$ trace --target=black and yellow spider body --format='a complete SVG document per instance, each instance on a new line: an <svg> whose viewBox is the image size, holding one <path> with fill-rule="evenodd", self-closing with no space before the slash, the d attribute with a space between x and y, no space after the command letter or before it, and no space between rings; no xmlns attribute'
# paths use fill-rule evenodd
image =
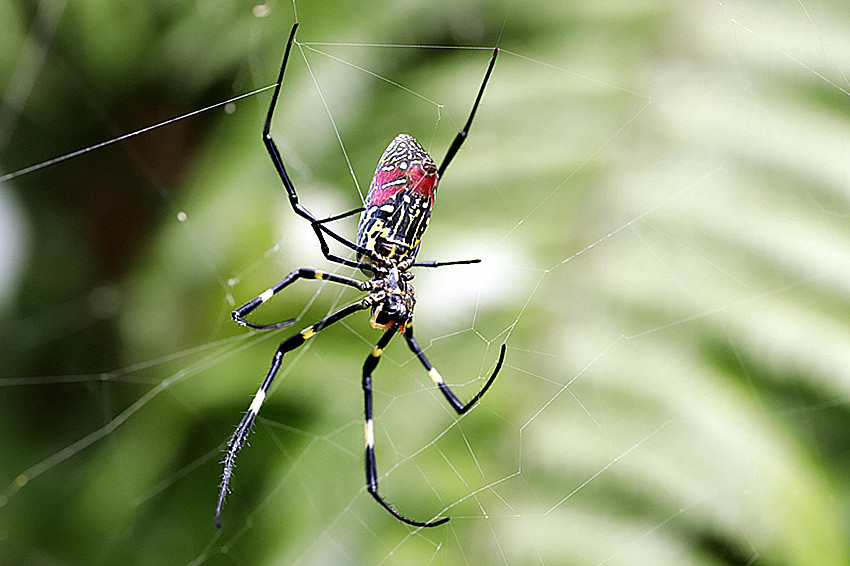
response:
<svg viewBox="0 0 850 566"><path fill-rule="evenodd" d="M418 527L430 527L445 523L448 517L428 522L414 521L397 512L379 495L372 404L372 374L391 339L399 332L451 406L459 415L469 410L491 386L503 363L506 348L503 343L493 372L478 393L467 404L459 401L427 358L414 337L412 319L415 302L411 268L475 263L479 260L417 262L416 258L422 237L431 215L438 180L464 141L495 62L498 49L494 52L466 124L456 136L439 168L413 136L401 134L392 141L380 160L363 208L320 220L301 205L280 153L270 133L272 117L280 91L284 73L297 28L295 23L291 32L263 130L263 141L284 186L294 212L310 222L326 260L359 269L371 278L366 281L310 268L297 268L280 282L233 311L232 316L238 324L262 330L274 329L292 324L294 319L268 325L257 324L246 319L251 312L298 279L322 280L353 287L366 293L365 297L335 312L289 337L279 344L267 374L242 420L228 443L215 517L216 525L221 529L220 518L237 454L245 444L250 430L287 353L299 347L326 327L362 310L371 309L370 323L373 327L385 331L363 365L362 386L364 392L366 487L375 500L400 521ZM362 211L355 243L329 229L325 224ZM330 253L326 235L356 253L356 261Z"/></svg>
<svg viewBox="0 0 850 566"><path fill-rule="evenodd" d="M380 159L367 196L364 210L359 223L357 243L359 247L387 258L402 261L416 257L422 236L428 224L433 206L438 181L437 168L433 160L416 140L408 134L399 134L389 145ZM360 254L361 258L370 261L369 255Z"/></svg>
<svg viewBox="0 0 850 566"><path fill-rule="evenodd" d="M368 193L358 227L357 244L365 253L358 253L358 258L364 265L364 272L373 276L373 281L379 286L384 298L376 301L372 308L371 325L377 329L387 329L394 323L403 322L412 314L415 300L412 286L408 282L413 276L407 271L414 262L419 249L421 239L431 216L438 179L437 168L433 160L416 140L408 134L399 134L389 145L380 159Z"/></svg>

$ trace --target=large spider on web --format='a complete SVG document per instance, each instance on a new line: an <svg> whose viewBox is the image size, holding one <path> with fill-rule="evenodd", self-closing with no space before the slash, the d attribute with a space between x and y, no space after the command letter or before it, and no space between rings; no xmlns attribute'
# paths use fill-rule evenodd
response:
<svg viewBox="0 0 850 566"><path fill-rule="evenodd" d="M295 319L268 325L260 325L247 320L246 316L298 279L318 279L349 286L368 293L366 297L339 310L284 340L277 348L267 375L227 446L215 520L217 527L221 529L220 516L237 454L245 444L252 426L280 367L285 354L299 347L323 329L361 310L371 309L370 326L385 331L365 361L362 378L365 403L365 462L367 491L394 517L415 527L431 527L445 523L449 517L427 522L414 521L396 511L378 492L378 477L374 447L372 396L372 374L391 339L399 332L457 414L463 414L473 406L491 386L503 363L506 348L503 343L494 371L477 394L465 405L456 397L427 358L413 336L412 318L415 301L411 268L478 263L478 259L441 262L437 261L416 262L422 234L428 225L438 182L467 136L472 121L495 63L498 47L494 52L465 126L455 137L439 167L411 135L400 134L390 143L379 162L363 207L328 218L319 220L301 204L270 132L271 123L298 23L294 23L291 31L263 129L263 141L284 186L294 212L310 222L326 260L358 269L371 277L367 282L310 268L297 268L275 285L233 311L232 318L241 325L262 330L275 329L295 323ZM356 244L328 228L325 224L361 212ZM325 234L356 253L356 260L342 258L330 252Z"/></svg>

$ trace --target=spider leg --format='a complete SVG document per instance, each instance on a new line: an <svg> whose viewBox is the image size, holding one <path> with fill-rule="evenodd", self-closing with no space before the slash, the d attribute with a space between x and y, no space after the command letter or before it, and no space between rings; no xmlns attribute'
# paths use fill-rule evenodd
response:
<svg viewBox="0 0 850 566"><path fill-rule="evenodd" d="M484 78L466 123L463 128L456 136L449 148L438 170L438 176L442 177L446 169L467 137L473 119L494 66L499 50L497 46L494 51Z"/></svg>
<svg viewBox="0 0 850 566"><path fill-rule="evenodd" d="M317 220L315 216L300 203L294 186L285 168L282 157L270 132L273 114L275 109L281 88L283 78L298 25L297 21L292 28L285 51L283 59L264 125L262 137L265 146L284 186L294 212L311 223L318 239L324 256L330 261L353 267L359 267L358 263L340 257L330 253L328 245L323 233L326 233L345 246L355 251L359 251L357 245L327 228L321 226L322 221Z"/></svg>
<svg viewBox="0 0 850 566"><path fill-rule="evenodd" d="M267 375L244 416L233 435L228 443L225 457L223 462L224 467L215 517L216 526L221 530L220 516L234 467L236 455L245 444L252 426L269 389L277 374L285 354L297 348L328 326L343 319L348 316L371 306L371 302L368 298L347 306L284 340L278 347Z"/></svg>
<svg viewBox="0 0 850 566"><path fill-rule="evenodd" d="M376 367L385 348L395 334L398 328L397 324L388 329L380 339L364 363L362 385L364 391L365 409L365 443L366 479L367 489L374 499L396 518L403 522L416 527L433 527L447 522L450 518L444 518L431 522L421 522L412 520L400 514L381 497L378 492L378 478L374 448L374 433L372 403L372 373Z"/></svg>
<svg viewBox="0 0 850 566"><path fill-rule="evenodd" d="M470 260L463 260L441 261L428 261L416 262L411 265L411 267L422 267L433 268L454 265L461 265L479 263L482 261L479 259L472 259Z"/></svg>
<svg viewBox="0 0 850 566"><path fill-rule="evenodd" d="M457 134L449 148L438 170L438 177L442 177L448 166L455 156L468 135L473 120L494 66L499 51L498 47L496 47L491 58L489 65L467 120L462 130ZM412 267L439 267L451 265L479 263L481 259L473 259L471 260L459 260L443 262L437 261L426 261L413 263Z"/></svg>
<svg viewBox="0 0 850 566"><path fill-rule="evenodd" d="M323 237L322 232L343 244L351 248L360 254L370 257L372 252L356 244L352 246L350 242L323 225L325 224L363 212L366 208L360 207L350 211L312 222L312 227L319 240L323 255L327 258L338 263L351 267L362 269L370 267L366 264L362 264L336 255L331 253Z"/></svg>
<svg viewBox="0 0 850 566"><path fill-rule="evenodd" d="M319 225L331 222L354 215L362 212L366 209L364 207L360 207L355 209L342 213L323 219L315 221L315 225ZM330 230L325 228L321 229L330 232Z"/></svg>
<svg viewBox="0 0 850 566"><path fill-rule="evenodd" d="M232 317L234 321L241 325L256 329L266 330L280 328L294 323L296 319L292 319L269 325L261 325L249 321L244 318L260 305L266 302L283 289L298 279L304 278L308 279L325 280L354 287L362 291L367 290L368 284L355 279L310 268L301 268L293 271L277 284L241 306L232 312Z"/></svg>
<svg viewBox="0 0 850 566"><path fill-rule="evenodd" d="M483 387L468 403L464 404L459 400L444 382L442 377L429 361L413 336L413 328L410 320L405 325L404 336L411 350L415 353L422 364L428 372L430 377L438 387L454 410L460 415L462 415L478 402L483 395L489 388L495 379L503 364L506 348L505 343L501 346L499 358L495 368L493 372Z"/></svg>

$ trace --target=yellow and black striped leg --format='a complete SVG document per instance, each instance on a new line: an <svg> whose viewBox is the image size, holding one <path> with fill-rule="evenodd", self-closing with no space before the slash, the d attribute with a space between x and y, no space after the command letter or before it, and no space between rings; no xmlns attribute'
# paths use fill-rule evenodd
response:
<svg viewBox="0 0 850 566"><path fill-rule="evenodd" d="M259 306L267 301L284 288L288 286L298 279L312 279L329 281L350 286L365 292L368 288L367 284L355 279L318 270L310 268L301 268L291 272L283 280L232 312L232 319L241 325L252 328L264 330L280 328L294 323L296 319L292 319L269 325L260 325L249 321L244 318Z"/></svg>
<svg viewBox="0 0 850 566"><path fill-rule="evenodd" d="M400 514L387 503L378 493L377 469L374 448L374 434L372 400L372 373L377 365L384 350L397 331L398 326L394 325L385 332L369 356L364 364L362 386L364 391L365 409L365 460L367 489L374 499L396 518L407 524L418 527L433 527L447 522L450 518L444 518L431 522L421 522L412 520Z"/></svg>
<svg viewBox="0 0 850 566"><path fill-rule="evenodd" d="M297 348L328 326L354 313L369 307L371 303L367 300L363 300L345 307L284 340L278 347L267 375L235 432L228 443L225 457L223 462L224 467L215 517L216 527L221 528L220 517L222 508L232 474L236 456L246 442L248 435L270 387L278 372L285 354Z"/></svg>
<svg viewBox="0 0 850 566"><path fill-rule="evenodd" d="M478 402L483 395L489 388L495 379L503 364L506 348L505 343L501 346L499 358L495 368L493 372L483 387L468 403L464 404L458 399L444 382L442 377L437 370L429 361L419 346L413 335L413 329L411 321L408 321L405 326L404 335L410 348L416 355L427 371L431 378L438 387L454 410L459 414L463 414Z"/></svg>

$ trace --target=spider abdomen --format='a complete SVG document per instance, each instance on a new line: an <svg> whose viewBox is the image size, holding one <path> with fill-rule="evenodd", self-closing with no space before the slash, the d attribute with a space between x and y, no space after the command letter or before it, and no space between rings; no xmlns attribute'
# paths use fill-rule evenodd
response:
<svg viewBox="0 0 850 566"><path fill-rule="evenodd" d="M415 258L419 248L421 237L427 227L433 206L438 179L437 169L433 160L416 140L408 134L399 134L389 145L380 159L367 196L364 210L359 223L357 245L383 257L398 261ZM361 258L368 263L370 258Z"/></svg>

